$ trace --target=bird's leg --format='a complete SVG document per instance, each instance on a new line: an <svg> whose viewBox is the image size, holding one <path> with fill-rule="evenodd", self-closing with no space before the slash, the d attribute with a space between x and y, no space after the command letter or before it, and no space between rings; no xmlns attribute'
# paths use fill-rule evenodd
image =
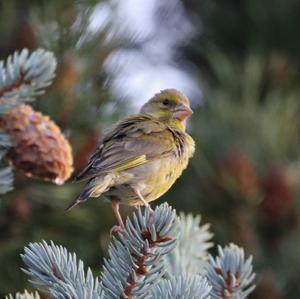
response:
<svg viewBox="0 0 300 299"><path fill-rule="evenodd" d="M112 208L115 214L119 225L114 226L111 230L111 233L119 232L123 232L125 227L121 216L119 210L119 200L115 199L111 199L111 202Z"/></svg>
<svg viewBox="0 0 300 299"><path fill-rule="evenodd" d="M154 215L154 211L151 207L150 205L144 198L139 190L135 188L133 188L133 190L140 200L141 200L145 207L149 209L151 217L152 216Z"/></svg>
<svg viewBox="0 0 300 299"><path fill-rule="evenodd" d="M135 193L142 202L146 208L150 208L148 209L152 210L149 204L144 198L139 190L135 188L133 188L134 193Z"/></svg>

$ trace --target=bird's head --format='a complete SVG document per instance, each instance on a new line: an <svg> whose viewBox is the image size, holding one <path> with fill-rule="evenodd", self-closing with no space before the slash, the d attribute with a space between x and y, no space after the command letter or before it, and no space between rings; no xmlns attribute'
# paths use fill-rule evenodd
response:
<svg viewBox="0 0 300 299"><path fill-rule="evenodd" d="M190 107L189 100L184 94L179 91L175 89L166 89L155 95L148 102L143 105L140 112L151 116L165 123L170 126L184 131L186 126L186 120L193 112Z"/></svg>

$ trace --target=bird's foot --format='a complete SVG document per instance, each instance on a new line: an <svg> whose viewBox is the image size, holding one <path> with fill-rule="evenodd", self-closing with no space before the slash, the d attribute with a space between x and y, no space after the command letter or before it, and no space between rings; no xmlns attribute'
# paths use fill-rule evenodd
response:
<svg viewBox="0 0 300 299"><path fill-rule="evenodd" d="M119 225L115 225L111 228L110 233L111 236L115 235L122 234L124 233L125 229L123 226Z"/></svg>
<svg viewBox="0 0 300 299"><path fill-rule="evenodd" d="M115 200L111 199L111 202L113 210L116 216L117 220L119 224L120 225L114 225L110 231L111 236L112 235L116 235L124 233L125 229L124 223L122 219L121 215L119 211L119 200Z"/></svg>

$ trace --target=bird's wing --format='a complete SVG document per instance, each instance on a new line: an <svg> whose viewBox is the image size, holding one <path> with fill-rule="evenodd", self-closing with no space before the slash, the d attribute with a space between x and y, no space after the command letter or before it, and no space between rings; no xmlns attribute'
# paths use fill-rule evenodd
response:
<svg viewBox="0 0 300 299"><path fill-rule="evenodd" d="M104 173L111 172L118 172L133 168L146 163L150 160L170 154L175 151L175 145L173 133L167 126L160 122L147 116L139 115L134 115L118 123L113 130L108 133L105 137L102 144L91 157L87 166L76 178L77 181L86 180Z"/></svg>

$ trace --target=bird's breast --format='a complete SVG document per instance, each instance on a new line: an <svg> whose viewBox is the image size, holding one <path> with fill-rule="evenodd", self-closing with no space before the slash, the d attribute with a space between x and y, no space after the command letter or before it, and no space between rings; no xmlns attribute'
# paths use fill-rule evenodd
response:
<svg viewBox="0 0 300 299"><path fill-rule="evenodd" d="M182 160L178 161L174 155L174 157L150 161L146 164L140 166L130 170L131 179L126 183L114 186L109 192L109 193L113 192L113 194L120 198L122 204L136 205L140 205L141 202L133 191L133 188L138 189L141 193L146 201L149 202L158 198L167 192L181 174L183 170L186 166L187 162Z"/></svg>
<svg viewBox="0 0 300 299"><path fill-rule="evenodd" d="M141 165L122 172L122 178L130 178L125 180L121 179L116 179L114 186L109 190L108 194L116 196L120 199L121 203L131 205L141 205L141 202L132 189L138 189L141 193L146 201L149 202L158 198L167 192L188 165L189 158L193 155L194 149L194 144L192 138L184 140L185 136L181 137L177 141L177 145L173 152L166 155L149 160L147 163Z"/></svg>

